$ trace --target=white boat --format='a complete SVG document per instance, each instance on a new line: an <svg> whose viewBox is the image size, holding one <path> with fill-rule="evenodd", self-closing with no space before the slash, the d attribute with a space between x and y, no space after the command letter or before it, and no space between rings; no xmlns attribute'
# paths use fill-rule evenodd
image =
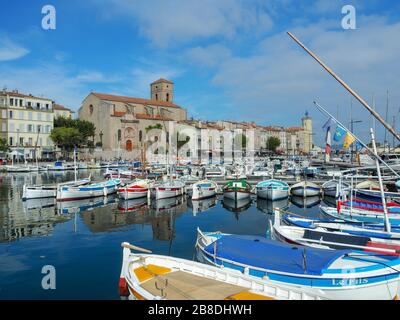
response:
<svg viewBox="0 0 400 320"><path fill-rule="evenodd" d="M217 189L217 185L215 182L208 180L203 180L198 182L197 182L192 185L192 200L199 200L211 197L215 197Z"/></svg>
<svg viewBox="0 0 400 320"><path fill-rule="evenodd" d="M273 179L269 179L271 180L267 180L259 182L256 186L256 190L257 196L258 197L271 200L278 200L288 198L289 194L289 185L285 182Z"/></svg>
<svg viewBox="0 0 400 320"><path fill-rule="evenodd" d="M30 166L24 165L20 166L16 165L6 165L5 167L7 171L7 172L14 173L23 173L30 172L31 170Z"/></svg>
<svg viewBox="0 0 400 320"><path fill-rule="evenodd" d="M57 195L56 197L58 201L66 201L97 197L106 196L117 192L117 190L121 182L120 179L114 179L110 180L81 186L71 186L65 185L57 187Z"/></svg>
<svg viewBox="0 0 400 320"><path fill-rule="evenodd" d="M281 219L281 215L279 210L275 210L274 215L274 222L271 227L273 238L288 243L330 250L339 249L351 249L363 252L371 252L400 257L399 251L400 245L399 238L400 234L393 234L388 237L388 234L378 230L366 229L352 225L346 225L342 223L338 223L332 224L332 229L328 222L325 229L324 223L312 225L311 228L282 224ZM373 235L381 237L379 238L373 237Z"/></svg>
<svg viewBox="0 0 400 320"><path fill-rule="evenodd" d="M24 184L23 187L23 193L22 200L32 199L45 198L52 198L56 197L57 190L57 186L53 185L28 185Z"/></svg>
<svg viewBox="0 0 400 320"><path fill-rule="evenodd" d="M224 198L235 200L235 201L250 198L251 191L251 187L247 181L243 180L239 180L237 181L231 181L227 183L223 186L223 192Z"/></svg>
<svg viewBox="0 0 400 320"><path fill-rule="evenodd" d="M301 182L294 184L291 188L291 193L296 196L304 196L302 197L316 196L320 194L321 188L316 184L312 182L308 181L301 181Z"/></svg>
<svg viewBox="0 0 400 320"><path fill-rule="evenodd" d="M209 167L205 168L205 178L209 179L212 178L224 178L225 176L225 171L222 169L218 167Z"/></svg>
<svg viewBox="0 0 400 320"><path fill-rule="evenodd" d="M176 197L183 195L185 192L185 183L182 182L178 180L172 180L170 181L165 182L152 186L151 189L151 196L157 200L162 199Z"/></svg>
<svg viewBox="0 0 400 320"><path fill-rule="evenodd" d="M22 200L32 199L47 198L55 198L57 194L57 188L61 186L76 186L85 185L90 183L91 177L89 176L88 178L76 181L71 181L60 183L57 185L30 185L24 184L23 189L23 193Z"/></svg>
<svg viewBox="0 0 400 320"><path fill-rule="evenodd" d="M137 180L125 186L119 187L118 192L118 197L126 200L131 199L135 199L140 198L147 197L149 190L149 180Z"/></svg>
<svg viewBox="0 0 400 320"><path fill-rule="evenodd" d="M122 243L123 251L123 259L119 282L119 290L120 296L127 297L131 300L318 300L325 299L324 293L316 290L283 285L270 281L261 279L229 269L221 269L216 267L185 259L153 254L149 251L124 242ZM132 253L130 249L147 253Z"/></svg>
<svg viewBox="0 0 400 320"><path fill-rule="evenodd" d="M396 300L400 284L400 261L398 257L351 250L330 250L307 247L287 244L257 236L247 235L235 235L218 232L201 232L198 228L198 234L196 242L197 256L200 261L226 269L234 269L261 279L267 279L280 284L305 287L320 290L330 299L351 300L357 299L366 300Z"/></svg>
<svg viewBox="0 0 400 320"><path fill-rule="evenodd" d="M350 186L346 183L342 183L341 181L337 180L330 180L322 184L322 189L324 196L327 196L337 198L341 196L342 195L347 195L348 193L348 189Z"/></svg>

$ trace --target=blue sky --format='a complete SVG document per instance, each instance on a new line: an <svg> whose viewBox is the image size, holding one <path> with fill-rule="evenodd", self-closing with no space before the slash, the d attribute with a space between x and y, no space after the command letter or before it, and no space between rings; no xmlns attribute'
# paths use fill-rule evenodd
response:
<svg viewBox="0 0 400 320"><path fill-rule="evenodd" d="M315 120L316 142L322 144L322 125L325 120L312 104L315 99L345 123L349 121L351 96L325 72L284 33L290 31L319 56L370 103L374 93L378 112L385 117L386 105L386 90L389 90L389 120L394 115L400 119L400 65L398 61L400 49L400 3L392 1L366 0L362 1L234 0L205 0L201 1L183 0L105 0L101 1L53 0L43 1L29 0L1 0L0 41L0 86L49 97L76 110L90 90L148 98L150 82L160 77L171 79L175 84L175 102L188 109L189 116L206 120L220 119L254 121L261 124L290 126L298 125L306 109ZM371 118L359 103L353 102L353 117L364 122L356 125L355 132L367 141ZM341 28L341 7L346 4L353 4L357 11L357 30L345 30ZM42 7L48 3L56 7L56 30L41 29ZM378 139L382 140L384 135L381 124L377 124Z"/></svg>

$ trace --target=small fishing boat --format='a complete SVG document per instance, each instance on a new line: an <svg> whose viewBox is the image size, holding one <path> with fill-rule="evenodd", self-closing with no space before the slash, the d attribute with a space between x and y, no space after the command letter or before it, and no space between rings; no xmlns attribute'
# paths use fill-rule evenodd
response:
<svg viewBox="0 0 400 320"><path fill-rule="evenodd" d="M154 185L151 188L151 196L157 200L159 199L163 199L167 198L176 197L183 195L185 192L185 183L182 182L178 180L172 180L170 181L169 181Z"/></svg>
<svg viewBox="0 0 400 320"><path fill-rule="evenodd" d="M5 168L7 172L12 173L26 173L31 171L31 170L30 166L26 165L20 165L22 166L16 165L6 165Z"/></svg>
<svg viewBox="0 0 400 320"><path fill-rule="evenodd" d="M330 180L322 184L322 187L323 195L326 196L337 198L341 196L342 195L347 195L348 193L348 189L350 186L346 183L342 183L341 181L335 180Z"/></svg>
<svg viewBox="0 0 400 320"><path fill-rule="evenodd" d="M312 182L308 181L301 181L301 182L294 184L290 189L292 194L296 196L308 197L312 196L316 196L320 194L321 188L316 184Z"/></svg>
<svg viewBox="0 0 400 320"><path fill-rule="evenodd" d="M111 180L94 183L89 184L80 186L67 186L69 185L58 186L57 191L56 197L58 201L66 201L83 199L97 197L105 197L111 194L116 193L118 188L121 183L121 179L111 179Z"/></svg>
<svg viewBox="0 0 400 320"><path fill-rule="evenodd" d="M30 185L24 184L23 189L23 193L22 200L32 199L47 198L55 198L57 193L57 188L61 186L74 186L85 185L90 183L91 177L90 177L76 181L70 181L58 184L59 185Z"/></svg>
<svg viewBox="0 0 400 320"><path fill-rule="evenodd" d="M339 201L337 203L337 207L339 214L342 209L348 209L346 210L354 209L360 211L358 212L364 211L377 213L381 213L383 215L384 210L382 202L369 201L356 198L351 199L353 200ZM392 213L396 214L400 214L400 204L393 202L386 202L387 211L390 215Z"/></svg>
<svg viewBox="0 0 400 320"><path fill-rule="evenodd" d="M270 281L260 279L228 269L221 269L216 267L185 259L153 254L148 250L140 248L126 242L122 243L123 251L123 259L119 282L119 293L121 297L127 297L131 300L317 300L326 299L323 292L311 289L287 286ZM131 250L146 252L144 253L132 253Z"/></svg>
<svg viewBox="0 0 400 320"><path fill-rule="evenodd" d="M371 230L367 230L360 227L348 226L340 223L340 228L334 230L328 227L324 227L320 224L316 225L312 228L307 228L290 225L285 225L281 223L281 216L279 210L275 210L274 223L271 227L273 234L273 238L287 243L307 246L316 248L329 249L351 249L366 252L373 252L387 255L400 256L400 233L396 234L390 234Z"/></svg>
<svg viewBox="0 0 400 320"><path fill-rule="evenodd" d="M356 299L390 300L396 298L400 282L400 257L349 250L328 250L287 244L257 236L245 235L235 235L218 232L201 232L199 228L196 242L197 256L200 261L216 266L237 270L261 279L268 279L275 282L287 285L299 286L321 290L331 299L351 300Z"/></svg>
<svg viewBox="0 0 400 320"><path fill-rule="evenodd" d="M256 186L256 190L257 196L258 197L271 200L278 200L288 198L289 194L289 185L285 182L273 179L269 179L258 183Z"/></svg>
<svg viewBox="0 0 400 320"><path fill-rule="evenodd" d="M384 214L385 213L372 211L364 210L341 208L339 213L337 208L335 208L324 206L320 206L320 211L327 216L336 219L342 219L348 222L358 222L371 223L378 224L383 226ZM400 226L400 214L396 214L392 213L393 214L388 214L389 223L393 226Z"/></svg>
<svg viewBox="0 0 400 320"><path fill-rule="evenodd" d="M119 187L118 191L118 197L126 200L131 199L135 199L145 197L147 197L149 190L149 180L137 180L132 183L125 186Z"/></svg>
<svg viewBox="0 0 400 320"><path fill-rule="evenodd" d="M56 197L57 187L58 186L51 185L45 186L47 185L28 185L24 184L23 187L23 191L22 200L32 199L45 198L52 198Z"/></svg>
<svg viewBox="0 0 400 320"><path fill-rule="evenodd" d="M381 202L382 200L380 190L375 190L359 189L355 189L354 188L353 193L356 198L364 199L365 200L377 202ZM389 198L395 201L396 200L400 200L400 193L398 192L391 192L385 191L384 194L385 198Z"/></svg>
<svg viewBox="0 0 400 320"><path fill-rule="evenodd" d="M235 180L227 183L223 186L223 192L224 198L232 199L236 201L236 200L247 199L245 198L250 198L251 191L251 187L249 183L248 183L244 180Z"/></svg>
<svg viewBox="0 0 400 320"><path fill-rule="evenodd" d="M194 200L199 200L208 198L213 197L216 195L217 187L218 187L216 183L212 181L208 180L203 180L198 182L197 182L192 185L192 195L191 199Z"/></svg>

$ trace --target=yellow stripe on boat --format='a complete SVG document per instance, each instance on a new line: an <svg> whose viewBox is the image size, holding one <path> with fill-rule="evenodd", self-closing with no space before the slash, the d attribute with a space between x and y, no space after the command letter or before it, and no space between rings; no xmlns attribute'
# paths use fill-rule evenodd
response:
<svg viewBox="0 0 400 320"><path fill-rule="evenodd" d="M275 299L270 297L254 293L247 291L243 291L245 292L240 292L236 294L234 294L226 298L225 300L275 300Z"/></svg>
<svg viewBox="0 0 400 320"><path fill-rule="evenodd" d="M144 266L134 269L134 272L136 276L140 282L143 282L156 276L168 273L172 271L170 268L163 267L155 265L150 264L145 266Z"/></svg>

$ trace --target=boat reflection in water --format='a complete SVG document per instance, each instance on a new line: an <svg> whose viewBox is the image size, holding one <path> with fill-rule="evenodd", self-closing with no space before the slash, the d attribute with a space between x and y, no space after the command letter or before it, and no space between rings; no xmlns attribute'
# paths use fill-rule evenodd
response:
<svg viewBox="0 0 400 320"><path fill-rule="evenodd" d="M242 199L236 199L238 200L231 199L224 197L222 203L223 208L234 213L237 220L239 219L239 217L238 213L246 211L247 209L251 207L252 201L250 197Z"/></svg>
<svg viewBox="0 0 400 320"><path fill-rule="evenodd" d="M142 198L126 200L122 199L119 199L118 204L118 208L120 212L134 212L144 207L147 207L147 197L142 197Z"/></svg>
<svg viewBox="0 0 400 320"><path fill-rule="evenodd" d="M30 210L47 208L55 206L56 202L55 198L40 198L36 199L27 199L27 200L23 202L23 207L25 212L29 211Z"/></svg>
<svg viewBox="0 0 400 320"><path fill-rule="evenodd" d="M268 214L272 214L274 213L273 209L276 208L282 209L284 210L288 208L290 204L289 202L289 198L287 198L279 200L275 200L275 201L259 198L257 198L257 209L258 209L263 212Z"/></svg>
<svg viewBox="0 0 400 320"><path fill-rule="evenodd" d="M69 201L66 202L62 201L57 203L57 209L60 214L75 214L84 212L84 211L114 203L117 199L116 195L111 195L107 197L90 198L86 199Z"/></svg>
<svg viewBox="0 0 400 320"><path fill-rule="evenodd" d="M324 195L323 199L322 199L325 204L330 207L336 208L337 206L336 201L338 200L335 197L325 196Z"/></svg>
<svg viewBox="0 0 400 320"><path fill-rule="evenodd" d="M188 207L192 208L193 216L196 216L198 213L206 211L215 206L217 202L217 197L215 196L213 197L201 200L197 200L193 201L189 198L187 201Z"/></svg>
<svg viewBox="0 0 400 320"><path fill-rule="evenodd" d="M310 208L315 206L319 204L321 200L319 196L305 197L304 198L300 196L293 196L290 198L290 202L296 206L300 208Z"/></svg>

